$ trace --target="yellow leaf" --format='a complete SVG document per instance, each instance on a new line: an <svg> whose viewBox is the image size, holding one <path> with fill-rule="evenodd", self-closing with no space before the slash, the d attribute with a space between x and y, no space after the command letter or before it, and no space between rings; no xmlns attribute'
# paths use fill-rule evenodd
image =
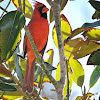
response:
<svg viewBox="0 0 100 100"><path fill-rule="evenodd" d="M25 1L25 15L26 17L31 19L33 12L33 10L30 3L26 0ZM19 7L18 0L12 0L12 1L16 7L17 9ZM23 10L23 0L21 0L22 12Z"/></svg>
<svg viewBox="0 0 100 100"><path fill-rule="evenodd" d="M3 97L8 99L9 100L14 100L18 98L20 98L26 95L24 94L26 93L22 93L24 92L17 90L19 91L12 91L14 92L9 91L11 92L6 91L3 96ZM0 93L0 98L2 96L3 92L1 90Z"/></svg>
<svg viewBox="0 0 100 100"><path fill-rule="evenodd" d="M72 32L71 27L66 17L62 14L61 17L61 26L63 38L63 41L66 39L71 35L71 30ZM53 39L56 46L58 47L58 43L56 31L55 26L53 29Z"/></svg>
<svg viewBox="0 0 100 100"><path fill-rule="evenodd" d="M97 29L93 28L83 33L84 38L85 37L88 37L89 40L93 40L100 41L100 29Z"/></svg>
<svg viewBox="0 0 100 100"><path fill-rule="evenodd" d="M54 53L53 49L51 49L46 52L49 54L49 58L45 60L45 62L49 62L47 63L52 64L53 60Z"/></svg>
<svg viewBox="0 0 100 100"><path fill-rule="evenodd" d="M82 66L79 62L79 61L72 58L69 60L69 63L71 67L73 72L72 71L72 75L71 72L69 75L70 77L77 85L82 87L84 80L84 71Z"/></svg>
<svg viewBox="0 0 100 100"><path fill-rule="evenodd" d="M56 74L56 81L60 81L60 76L61 78L60 71L60 64L57 65Z"/></svg>

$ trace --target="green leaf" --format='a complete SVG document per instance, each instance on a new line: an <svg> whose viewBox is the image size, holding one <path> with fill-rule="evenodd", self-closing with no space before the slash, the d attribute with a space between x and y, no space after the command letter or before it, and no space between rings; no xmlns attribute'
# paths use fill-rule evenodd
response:
<svg viewBox="0 0 100 100"><path fill-rule="evenodd" d="M87 31L82 34L84 37L88 37L89 40L93 40L100 41L100 29L97 29L93 28Z"/></svg>
<svg viewBox="0 0 100 100"><path fill-rule="evenodd" d="M92 75L91 75L89 84L90 88L92 88L98 80L100 76L100 65L97 65L93 72L92 71Z"/></svg>
<svg viewBox="0 0 100 100"><path fill-rule="evenodd" d="M90 0L89 2L93 7L94 8L98 11L100 12L100 1Z"/></svg>
<svg viewBox="0 0 100 100"><path fill-rule="evenodd" d="M11 57L11 56L18 45L18 43L19 43L21 39L21 35L20 32L25 22L25 18L23 14L21 13L23 12L17 11L13 11L8 13L1 19L0 24L0 60L3 61L4 61Z"/></svg>
<svg viewBox="0 0 100 100"><path fill-rule="evenodd" d="M73 80L78 86L82 87L84 80L84 71L82 65L78 62L79 61L72 58L70 59L69 60L69 64L71 67L73 72L69 74L71 80Z"/></svg>
<svg viewBox="0 0 100 100"><path fill-rule="evenodd" d="M5 78L6 77L1 77L0 75L0 81L4 82L5 83L15 83L13 80Z"/></svg>
<svg viewBox="0 0 100 100"><path fill-rule="evenodd" d="M100 49L98 49L98 50L93 52L90 56L87 62L87 65L100 65Z"/></svg>
<svg viewBox="0 0 100 100"><path fill-rule="evenodd" d="M61 17L61 26L63 37L63 41L69 37L70 35L71 37L71 30L72 32L71 27L66 17L62 14ZM55 26L53 29L53 39L56 46L58 47L58 43L56 31Z"/></svg>
<svg viewBox="0 0 100 100"><path fill-rule="evenodd" d="M96 20L100 19L100 12L99 12L96 10L92 17L92 19L98 19ZM98 23L99 25L97 26L100 26L100 23Z"/></svg>
<svg viewBox="0 0 100 100"><path fill-rule="evenodd" d="M0 85L0 90L5 91L17 91L17 89L12 85L7 84L3 82L1 82Z"/></svg>
<svg viewBox="0 0 100 100"><path fill-rule="evenodd" d="M87 28L92 27L90 28L100 26L100 21L95 21L97 22L88 23L84 23L82 26L83 28Z"/></svg>

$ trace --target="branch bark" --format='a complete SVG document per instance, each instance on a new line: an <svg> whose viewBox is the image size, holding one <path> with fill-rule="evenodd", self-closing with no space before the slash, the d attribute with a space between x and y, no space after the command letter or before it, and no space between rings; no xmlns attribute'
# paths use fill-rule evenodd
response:
<svg viewBox="0 0 100 100"><path fill-rule="evenodd" d="M57 33L58 44L60 59L60 65L61 69L60 67L61 71L61 78L57 87L59 88L56 88L57 93L58 97L58 100L63 100L64 99L63 92L64 87L66 79L66 66L67 64L66 63L64 51L64 46L62 33L61 28L61 26L60 13L62 0L57 0L53 1L51 0L47 0L47 1L51 6L54 18L55 22L56 33Z"/></svg>

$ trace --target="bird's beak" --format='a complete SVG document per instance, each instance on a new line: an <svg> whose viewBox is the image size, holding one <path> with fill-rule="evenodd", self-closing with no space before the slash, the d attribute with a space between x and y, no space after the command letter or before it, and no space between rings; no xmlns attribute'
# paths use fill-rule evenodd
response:
<svg viewBox="0 0 100 100"><path fill-rule="evenodd" d="M46 7L45 6L42 10L42 13L45 13L50 10Z"/></svg>

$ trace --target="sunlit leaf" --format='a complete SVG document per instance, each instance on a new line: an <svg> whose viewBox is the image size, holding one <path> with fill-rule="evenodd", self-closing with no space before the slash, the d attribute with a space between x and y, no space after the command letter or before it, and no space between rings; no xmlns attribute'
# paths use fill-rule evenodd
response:
<svg viewBox="0 0 100 100"><path fill-rule="evenodd" d="M100 1L90 0L89 2L93 7L94 8L98 11L100 12Z"/></svg>
<svg viewBox="0 0 100 100"><path fill-rule="evenodd" d="M84 80L84 71L82 66L79 62L79 61L72 58L69 60L69 63L71 67L73 72L71 73L73 74L69 74L69 75L72 81L73 80L78 86L82 87Z"/></svg>
<svg viewBox="0 0 100 100"><path fill-rule="evenodd" d="M66 81L64 89L64 96L68 95L67 94L67 89L68 81L67 83L67 78L66 76ZM72 87L72 82L73 82L70 78L69 81L69 91L70 91Z"/></svg>
<svg viewBox="0 0 100 100"><path fill-rule="evenodd" d="M92 88L98 80L100 76L100 65L97 65L92 73L92 75L91 75L89 84L90 88Z"/></svg>
<svg viewBox="0 0 100 100"><path fill-rule="evenodd" d="M91 97L95 94L89 93L88 93L83 96L79 96L74 100L90 100L90 96Z"/></svg>
<svg viewBox="0 0 100 100"><path fill-rule="evenodd" d="M6 70L5 66L0 64L0 76L5 77L12 77L12 76L11 72L7 69Z"/></svg>
<svg viewBox="0 0 100 100"><path fill-rule="evenodd" d="M63 37L63 41L68 38L71 34L71 30L72 32L71 27L66 17L62 14L61 17L61 25ZM53 29L53 38L56 46L58 47L58 43L56 31L55 26Z"/></svg>
<svg viewBox="0 0 100 100"><path fill-rule="evenodd" d="M19 58L19 65L20 65L22 70L25 71L26 69L27 60L20 57Z"/></svg>
<svg viewBox="0 0 100 100"><path fill-rule="evenodd" d="M93 54L92 52L87 62L88 65L100 65L100 49L96 50L98 51L94 51Z"/></svg>
<svg viewBox="0 0 100 100"><path fill-rule="evenodd" d="M60 71L60 64L57 65L56 74L56 81L60 81L60 76L61 78Z"/></svg>
<svg viewBox="0 0 100 100"><path fill-rule="evenodd" d="M5 91L17 91L17 89L12 85L7 84L3 82L1 82L0 85L0 90Z"/></svg>
<svg viewBox="0 0 100 100"><path fill-rule="evenodd" d="M74 53L74 59L77 59L88 55L92 53L92 52L98 50L96 49L100 49L100 43L96 42L91 40L92 41L88 41L90 42L86 45L83 45L78 51L75 55Z"/></svg>
<svg viewBox="0 0 100 100"><path fill-rule="evenodd" d="M8 67L11 72L13 72L11 71L15 69L15 65L14 56L13 55L6 61L7 65L6 66Z"/></svg>
<svg viewBox="0 0 100 100"><path fill-rule="evenodd" d="M27 95L24 94L26 93L21 92L23 91L18 90L16 91L9 91L11 92L7 91L5 92L3 96L3 97L8 99L9 100L14 100L18 98L20 98ZM3 92L4 91L0 91L0 96L2 96Z"/></svg>
<svg viewBox="0 0 100 100"><path fill-rule="evenodd" d="M53 59L54 53L53 49L51 49L46 52L49 54L49 58L45 60L45 62L49 62L47 63L52 64L53 63Z"/></svg>
<svg viewBox="0 0 100 100"><path fill-rule="evenodd" d="M94 40L99 41L100 39L100 29L96 29L95 28L91 29L87 31L82 34L84 37L88 37L89 40Z"/></svg>
<svg viewBox="0 0 100 100"><path fill-rule="evenodd" d="M21 39L21 35L20 32L25 22L25 18L23 14L21 13L23 12L17 11L13 11L11 12L10 12L5 15L4 16L1 20L0 23L0 58L1 62L4 61L5 61L12 56L13 53Z"/></svg>
<svg viewBox="0 0 100 100"><path fill-rule="evenodd" d="M28 0L25 0L25 15L26 17L31 19L33 12L33 10L30 3L29 4ZM12 0L12 1L16 7L17 9L19 7L18 0ZM23 0L21 0L22 12L23 10Z"/></svg>
<svg viewBox="0 0 100 100"><path fill-rule="evenodd" d="M56 81L60 81L61 74L60 76L61 73L60 72L60 64L57 65L56 74ZM68 95L67 94L67 78L66 76L66 81L64 89L64 96ZM70 78L69 86L69 90L71 90L72 84L72 80Z"/></svg>

